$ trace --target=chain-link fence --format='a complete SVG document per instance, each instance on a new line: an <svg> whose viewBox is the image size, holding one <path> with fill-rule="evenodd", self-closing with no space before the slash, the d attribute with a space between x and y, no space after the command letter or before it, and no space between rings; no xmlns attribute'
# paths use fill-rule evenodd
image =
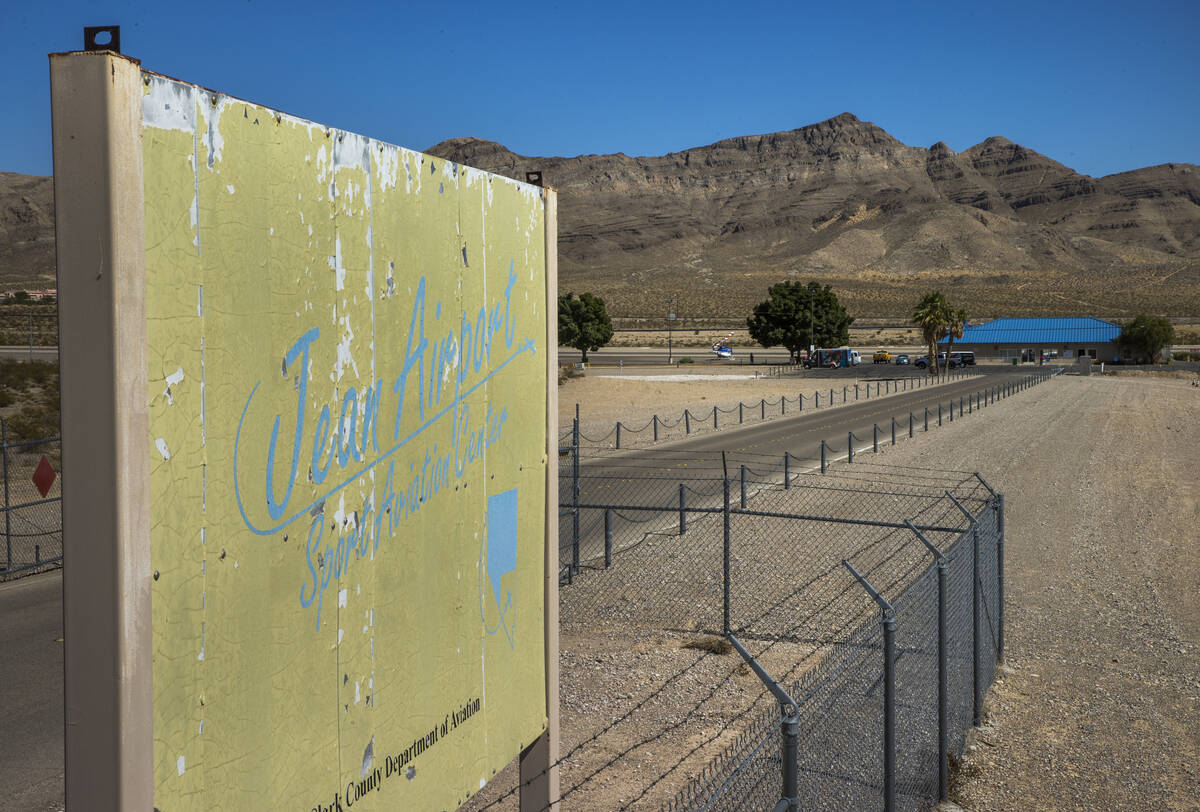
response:
<svg viewBox="0 0 1200 812"><path fill-rule="evenodd" d="M3 489L3 538L0 542L0 581L61 565L62 556L61 507L61 480L57 473L61 466L61 447L59 437L34 441L0 443L0 473Z"/></svg>
<svg viewBox="0 0 1200 812"><path fill-rule="evenodd" d="M927 808L946 795L951 758L961 754L1002 650L1003 500L975 473L890 465L867 451L940 422L936 410L904 425L823 445L809 457L683 452L662 448L628 455L569 442L560 451L560 607L562 755L558 760L564 808L665 809L772 809L785 798L801 809ZM945 403L942 421L961 416L1052 377L1049 371ZM516 781L500 776L467 808L484 809L515 803ZM731 652L735 640L747 662Z"/></svg>
<svg viewBox="0 0 1200 812"><path fill-rule="evenodd" d="M957 484L958 499L950 493L918 510L902 529L884 521L855 525L852 533L832 533L833 523L809 516L754 529L777 543L757 546L776 552L734 572L729 632L760 643L756 657L763 660L780 642L810 647L803 655L778 661L778 684L787 687L791 708L760 707L736 743L720 754L665 806L669 809L770 809L784 797L804 809L927 809L946 796L949 759L962 754L965 730L979 721L983 698L1000 652L1001 501L979 480ZM806 537L804 562L779 539L798 534ZM800 745L790 755L784 748L790 712ZM883 611L873 612L869 595Z"/></svg>
<svg viewBox="0 0 1200 812"><path fill-rule="evenodd" d="M58 326L57 313L52 310L44 310L30 312L7 307L0 307L0 346L52 347L58 344Z"/></svg>
<svg viewBox="0 0 1200 812"><path fill-rule="evenodd" d="M783 476L766 461L726 454L679 455L662 451L606 461L604 471L563 458L564 525L579 519L579 545L565 545L560 597L562 755L558 760L564 809L773 809L791 776L797 808L837 809L885 808L889 785L900 809L930 805L938 798L948 757L963 750L963 731L975 717L975 685L990 684L991 666L981 648L977 665L970 593L964 610L960 594L977 574L979 582L998 591L999 565L972 569L972 519L979 526L981 556L1000 523L989 518L1000 502L977 474L889 465L871 457ZM499 776L467 808L516 808L516 777ZM892 604L889 644L878 604L849 571L847 563ZM954 600L940 603L939 559L945 559L943 581ZM795 700L785 715L769 681ZM981 601L999 630L999 599ZM609 500L571 506L577 479L584 499ZM744 646L754 670L731 650L734 639ZM890 726L893 757L886 757L885 732ZM940 684L946 685L946 711L940 714ZM891 649L891 680L884 662Z"/></svg>

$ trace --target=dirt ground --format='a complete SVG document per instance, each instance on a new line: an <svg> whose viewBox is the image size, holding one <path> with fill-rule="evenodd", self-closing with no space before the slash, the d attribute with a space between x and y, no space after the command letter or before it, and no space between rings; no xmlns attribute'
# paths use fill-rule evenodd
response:
<svg viewBox="0 0 1200 812"><path fill-rule="evenodd" d="M1200 459L1200 390L1193 375L1140 374L1058 378L881 454L887 465L916 469L980 471L1007 498L1007 658L988 697L985 718L955 774L951 798L967 810L1200 809ZM672 793L660 784L641 794L656 776L707 740L701 755L716 752L734 733L715 738L728 708L684 719L679 698L664 688L670 673L701 655L682 647L688 635L632 633L623 639L563 629L563 790L580 785L563 803L563 809L655 808ZM576 403L599 424L637 408L653 413L780 395L779 382L725 376L711 381L651 381L592 376L567 382L560 390L561 417L568 426ZM597 732L617 724L634 702L670 732L654 748L625 759L619 768L592 774L616 749L638 741L639 730L630 730L597 755L586 750ZM722 696L750 701L759 688L753 675L733 673ZM481 808L514 782L502 774L469 808ZM704 681L728 672L728 667L690 670L689 678ZM515 796L491 808L516 809Z"/></svg>

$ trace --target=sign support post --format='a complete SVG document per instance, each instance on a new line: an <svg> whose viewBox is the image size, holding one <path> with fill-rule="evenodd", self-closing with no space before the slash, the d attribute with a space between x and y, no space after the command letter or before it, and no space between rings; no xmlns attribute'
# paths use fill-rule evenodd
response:
<svg viewBox="0 0 1200 812"><path fill-rule="evenodd" d="M68 476L63 477L65 754L66 807L108 811L153 808L153 758L148 376L145 306L146 257L141 149L141 72L138 62L107 51L54 54L50 58L53 125L63 457Z"/></svg>
<svg viewBox="0 0 1200 812"><path fill-rule="evenodd" d="M560 752L559 729L559 708L558 523L558 394L556 385L547 385L546 480L544 606L546 701L547 730L521 753L519 770L520 792L519 808L522 812L557 811L560 791L558 763ZM548 187L545 191L545 235L547 318L546 325L546 381L557 381L557 193Z"/></svg>

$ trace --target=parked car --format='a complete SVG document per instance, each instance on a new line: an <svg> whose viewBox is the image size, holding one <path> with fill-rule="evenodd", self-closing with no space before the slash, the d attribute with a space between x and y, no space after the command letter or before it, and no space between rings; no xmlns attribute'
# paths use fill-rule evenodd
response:
<svg viewBox="0 0 1200 812"><path fill-rule="evenodd" d="M910 359L909 355L905 354L901 354L896 357L895 362L896 365L910 365Z"/></svg>
<svg viewBox="0 0 1200 812"><path fill-rule="evenodd" d="M961 368L964 364L963 361L957 357L958 353L953 353L947 363L946 353L939 353L937 360L939 367L947 367L951 369ZM928 356L920 356L913 364L918 368L927 368L929 364Z"/></svg>
<svg viewBox="0 0 1200 812"><path fill-rule="evenodd" d="M960 365L968 365L972 366L976 365L975 353L972 351L951 352L951 358L952 360L956 358L960 361Z"/></svg>
<svg viewBox="0 0 1200 812"><path fill-rule="evenodd" d="M874 352L873 359L873 363L878 364L882 363L885 364L890 363L891 359L890 351L883 349L879 349Z"/></svg>

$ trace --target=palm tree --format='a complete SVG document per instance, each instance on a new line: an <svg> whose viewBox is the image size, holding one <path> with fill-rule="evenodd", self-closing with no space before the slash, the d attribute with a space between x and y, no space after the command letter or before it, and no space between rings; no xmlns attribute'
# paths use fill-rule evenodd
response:
<svg viewBox="0 0 1200 812"><path fill-rule="evenodd" d="M962 338L968 318L967 312L962 308L956 308L951 311L951 317L946 329L948 337L947 362L947 370L949 366L949 360L954 340Z"/></svg>
<svg viewBox="0 0 1200 812"><path fill-rule="evenodd" d="M937 341L947 333L948 326L951 322L952 310L944 294L939 291L930 291L925 293L912 312L911 321L921 329L923 338L928 348L928 357L931 374L940 374L936 346Z"/></svg>

